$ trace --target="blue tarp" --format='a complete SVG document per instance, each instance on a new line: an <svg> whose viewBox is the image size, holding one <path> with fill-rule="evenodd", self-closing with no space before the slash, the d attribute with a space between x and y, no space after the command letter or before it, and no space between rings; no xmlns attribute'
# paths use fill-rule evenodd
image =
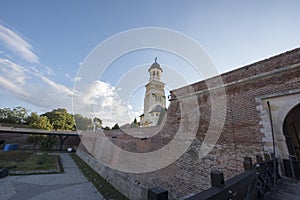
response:
<svg viewBox="0 0 300 200"><path fill-rule="evenodd" d="M5 144L3 151L16 150L18 148L18 144Z"/></svg>

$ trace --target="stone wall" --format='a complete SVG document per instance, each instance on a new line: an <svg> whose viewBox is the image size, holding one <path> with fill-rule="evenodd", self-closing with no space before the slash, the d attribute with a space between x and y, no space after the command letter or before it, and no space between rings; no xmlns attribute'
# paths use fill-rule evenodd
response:
<svg viewBox="0 0 300 200"><path fill-rule="evenodd" d="M263 154L272 150L270 138L270 121L265 101L275 96L285 97L283 101L273 99L280 107L283 103L288 111L290 107L300 103L300 99L292 95L299 93L300 84L299 80L300 74L300 49L296 49L221 75L222 84L220 87L220 77L216 77L171 91L172 100L168 109L166 121L158 134L143 140L131 136L121 130L106 132L106 136L116 145L127 151L136 152L143 152L154 151L170 143L178 129L183 125L187 134L190 130L190 126L198 126L197 133L189 149L175 162L159 170L142 174L133 174L116 171L104 166L90 155L78 150L78 155L81 157L125 195L132 199L146 199L146 190L157 185L169 191L169 199L179 199L191 194L199 192L210 187L210 172L215 169L222 170L226 179L233 177L243 171L242 162L244 157L249 156L254 160L256 154ZM207 144L206 137L215 134L218 138L217 142L206 157L199 156L203 150L203 143ZM224 115L224 126L220 132L215 128L223 120L217 117ZM194 120L191 114L196 110L200 112L199 120ZM216 102L225 102L225 112ZM198 105L190 100L194 95L197 99ZM279 147L276 155L282 155ZM285 145L282 141L276 141L277 144ZM151 133L151 128L146 130ZM225 93L221 91L225 88ZM215 112L220 113L215 116Z"/></svg>

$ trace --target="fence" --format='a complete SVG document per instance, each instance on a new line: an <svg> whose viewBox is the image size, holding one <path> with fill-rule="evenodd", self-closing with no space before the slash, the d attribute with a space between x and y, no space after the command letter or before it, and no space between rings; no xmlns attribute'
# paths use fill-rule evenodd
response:
<svg viewBox="0 0 300 200"><path fill-rule="evenodd" d="M212 187L202 192L183 198L185 200L197 200L201 199L206 200L224 200L222 199L238 200L242 199L247 200L251 200L255 199L260 200L265 200L272 199L273 194L276 189L276 186L280 177L278 173L278 162L273 155L264 154L265 160L259 155L256 156L256 164L252 164L252 159L249 157L245 157L244 162L243 161L245 172L242 173L230 179L225 182L223 173L220 171L215 171L211 172L211 183ZM167 200L168 198L167 191L160 188L153 188L148 190L148 200Z"/></svg>

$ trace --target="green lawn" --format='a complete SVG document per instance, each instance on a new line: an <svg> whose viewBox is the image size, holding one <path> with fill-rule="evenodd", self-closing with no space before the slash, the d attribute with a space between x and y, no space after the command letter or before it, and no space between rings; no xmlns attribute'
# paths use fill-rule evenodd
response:
<svg viewBox="0 0 300 200"><path fill-rule="evenodd" d="M104 197L106 199L122 200L126 200L128 199L117 190L108 182L104 179L87 164L79 157L75 154L71 154L71 156L78 166L81 171L88 180L93 183L93 184L97 189Z"/></svg>
<svg viewBox="0 0 300 200"><path fill-rule="evenodd" d="M11 151L5 152L1 151L0 154L0 167L9 167L16 166L16 168L12 170L17 171L22 171L27 172L39 170L54 170L57 168L57 164L59 157L58 155L50 155L46 154L38 155L32 152L18 151Z"/></svg>

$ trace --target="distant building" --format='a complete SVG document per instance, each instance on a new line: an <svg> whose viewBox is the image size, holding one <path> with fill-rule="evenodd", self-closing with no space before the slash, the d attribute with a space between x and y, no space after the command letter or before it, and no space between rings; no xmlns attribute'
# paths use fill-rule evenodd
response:
<svg viewBox="0 0 300 200"><path fill-rule="evenodd" d="M146 84L146 90L144 100L144 112L140 117L140 125L143 126L155 126L159 125L164 116L166 112L166 100L164 86L165 85L161 80L161 76L163 72L162 68L160 66L157 62L157 58L155 58L155 61L148 70L150 76L148 84Z"/></svg>

